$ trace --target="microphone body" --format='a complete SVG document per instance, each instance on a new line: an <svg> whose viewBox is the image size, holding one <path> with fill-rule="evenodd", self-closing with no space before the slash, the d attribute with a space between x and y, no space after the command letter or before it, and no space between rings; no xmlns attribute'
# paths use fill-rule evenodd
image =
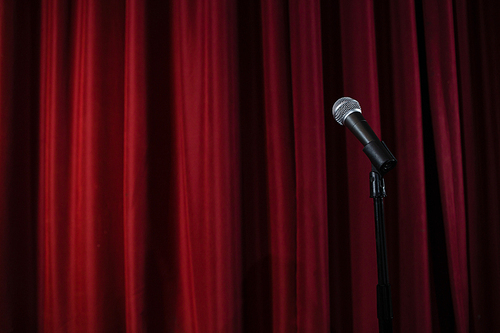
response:
<svg viewBox="0 0 500 333"><path fill-rule="evenodd" d="M363 116L358 101L348 97L343 97L336 101L332 109L333 116L341 125L345 125L356 137L364 146L363 151L368 157L377 171L383 176L385 174L396 166L397 161L384 143L380 141Z"/></svg>
<svg viewBox="0 0 500 333"><path fill-rule="evenodd" d="M353 112L344 119L344 124L358 139L362 143L364 147L371 142L379 140L378 138L366 121L361 112Z"/></svg>

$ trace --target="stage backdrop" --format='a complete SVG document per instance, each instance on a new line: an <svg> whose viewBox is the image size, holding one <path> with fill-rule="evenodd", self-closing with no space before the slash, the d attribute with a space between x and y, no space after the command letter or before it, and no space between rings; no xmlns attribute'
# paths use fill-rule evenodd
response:
<svg viewBox="0 0 500 333"><path fill-rule="evenodd" d="M354 136L332 120L331 107L340 96L357 98L369 123L400 161L386 177L386 224L396 332L493 332L500 328L500 178L499 174L500 88L500 10L496 2L484 0L319 1L311 0L212 1L68 0L17 1L2 0L0 4L0 332L377 332L376 293L377 278L373 208L369 193L370 164Z"/></svg>

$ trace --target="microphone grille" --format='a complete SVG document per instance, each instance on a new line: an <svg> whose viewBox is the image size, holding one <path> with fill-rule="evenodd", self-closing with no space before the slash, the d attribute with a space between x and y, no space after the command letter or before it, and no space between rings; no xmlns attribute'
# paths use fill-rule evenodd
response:
<svg viewBox="0 0 500 333"><path fill-rule="evenodd" d="M343 125L345 120L351 113L356 112L361 112L361 108L359 104L355 99L348 97L342 97L335 102L332 108L332 112L333 116L337 122L341 125Z"/></svg>

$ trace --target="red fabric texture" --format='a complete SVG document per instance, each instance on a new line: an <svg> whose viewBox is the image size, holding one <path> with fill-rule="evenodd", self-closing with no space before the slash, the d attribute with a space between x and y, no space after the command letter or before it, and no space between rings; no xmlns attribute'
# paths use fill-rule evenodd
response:
<svg viewBox="0 0 500 333"><path fill-rule="evenodd" d="M500 181L497 173L500 118L495 110L500 90L498 5L483 0L374 2L369 0L151 1L42 0L38 1L0 1L0 274L0 332L373 332L378 330L376 289L377 275L373 205L368 193L370 164L356 138L333 120L330 107L342 95L359 100L366 120L399 160L397 167L385 176L388 196L385 201L386 225L395 332L491 332L500 327L499 202Z"/></svg>

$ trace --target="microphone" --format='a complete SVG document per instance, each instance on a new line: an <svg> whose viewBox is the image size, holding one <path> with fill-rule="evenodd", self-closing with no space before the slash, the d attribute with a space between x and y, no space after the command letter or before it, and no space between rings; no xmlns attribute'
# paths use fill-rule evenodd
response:
<svg viewBox="0 0 500 333"><path fill-rule="evenodd" d="M380 141L368 124L361 112L361 108L357 100L347 97L342 97L335 102L332 108L332 114L336 121L341 125L345 125L358 139L364 146L363 151L369 158L373 166L382 176L395 167L397 162L396 158L392 154L384 143Z"/></svg>

